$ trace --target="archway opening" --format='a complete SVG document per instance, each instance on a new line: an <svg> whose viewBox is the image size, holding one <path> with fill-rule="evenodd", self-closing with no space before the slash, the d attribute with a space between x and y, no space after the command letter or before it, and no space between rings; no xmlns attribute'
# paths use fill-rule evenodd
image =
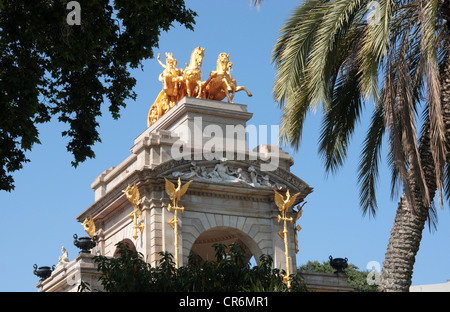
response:
<svg viewBox="0 0 450 312"><path fill-rule="evenodd" d="M202 261L215 261L216 259L214 244L221 243L228 246L233 243L237 243L243 248L246 262L249 262L251 258L256 258L258 253L255 249L255 245L251 238L246 234L236 229L228 227L216 227L206 231L199 235L192 246L190 253L194 253L198 255Z"/></svg>
<svg viewBox="0 0 450 312"><path fill-rule="evenodd" d="M123 243L127 249L133 252L137 251L136 250L136 248L133 242L129 239L125 239L120 242ZM119 257L119 247L116 247L115 251L114 252L113 257L115 258Z"/></svg>

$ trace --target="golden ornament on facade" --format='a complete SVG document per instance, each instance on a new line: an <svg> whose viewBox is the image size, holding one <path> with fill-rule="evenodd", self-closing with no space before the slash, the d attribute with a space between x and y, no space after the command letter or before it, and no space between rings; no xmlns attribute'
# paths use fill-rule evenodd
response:
<svg viewBox="0 0 450 312"><path fill-rule="evenodd" d="M88 220L88 218L85 218L84 222L82 222L82 224L86 233L92 238L93 240L96 232L96 226L91 216ZM93 254L94 253L94 249L92 248L91 250L91 254Z"/></svg>
<svg viewBox="0 0 450 312"><path fill-rule="evenodd" d="M302 229L300 225L295 226L295 223L299 220L302 215L302 211L303 207L306 203L305 201L301 207L300 205L296 208L298 209L297 211L293 209L294 213L296 213L296 216L293 222L294 222L295 230L294 234L295 242L295 248L297 254L299 252L298 243L298 232Z"/></svg>
<svg viewBox="0 0 450 312"><path fill-rule="evenodd" d="M142 213L139 206L140 206L140 195L139 190L135 182L133 186L128 185L126 189L122 191L126 196L129 201L130 201L134 208L133 212L130 213L129 216L133 221L133 238L136 240L138 236L138 231L139 229L142 234L144 228L144 224L138 224L137 220L138 218L141 214Z"/></svg>
<svg viewBox="0 0 450 312"><path fill-rule="evenodd" d="M206 81L202 81L202 71L200 68L203 61L205 48L197 47L192 51L189 63L184 70L177 67L178 62L174 57L172 53L166 53L166 62L164 65L160 60L160 54L158 54L157 60L164 69L159 78L163 85L163 87L152 106L150 107L147 120L148 127L154 123L185 96L220 101L227 97L228 103L232 103L235 93L242 90L246 92L249 97L253 95L243 86L238 86L235 79L231 76L232 62L229 61L230 54L220 52L217 62L216 70L211 72L209 77Z"/></svg>
<svg viewBox="0 0 450 312"><path fill-rule="evenodd" d="M174 216L168 223L174 230L175 242L174 240L175 254L175 260L176 268L179 268L178 245L178 209L183 213L184 211L184 207L179 207L178 204L182 196L186 193L189 186L193 181L192 180L188 182L182 186L180 178L178 180L178 186L171 182L166 178L165 179L166 193L168 194L172 202L172 206L170 203L167 207L168 211L174 210Z"/></svg>
<svg viewBox="0 0 450 312"><path fill-rule="evenodd" d="M84 229L88 235L92 238L94 237L96 230L95 224L91 216L88 220L88 218L85 218L84 222L82 222Z"/></svg>
<svg viewBox="0 0 450 312"><path fill-rule="evenodd" d="M289 254L288 237L287 222L293 223L293 218L291 217L287 218L287 213L289 208L294 205L296 200L300 193L294 194L296 195L291 196L289 190L286 193L286 197L284 197L276 191L274 190L275 195L274 198L275 203L280 211L281 215L278 215L278 222L283 221L283 229L278 232L279 236L284 240L285 247L286 267L286 274L283 279L286 284L290 288L290 275ZM301 213L299 217L297 213L299 219L301 215Z"/></svg>

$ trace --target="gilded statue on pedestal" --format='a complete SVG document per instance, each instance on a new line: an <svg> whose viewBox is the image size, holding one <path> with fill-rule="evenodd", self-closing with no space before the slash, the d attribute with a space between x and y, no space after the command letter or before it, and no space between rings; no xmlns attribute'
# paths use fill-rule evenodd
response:
<svg viewBox="0 0 450 312"><path fill-rule="evenodd" d="M186 64L185 70L176 68L177 62L172 53L166 53L166 65L160 61L160 54L158 54L157 60L164 70L159 76L159 80L163 83L163 88L148 112L147 124L148 128L185 96L220 101L227 98L228 103L234 103L233 100L235 93L244 90L250 98L253 95L243 86L238 86L235 79L231 76L232 62L229 61L230 54L220 52L217 62L216 70L211 72L209 77L205 82L201 79L202 71L200 68L202 64L204 56L204 48L198 47L191 52L190 64Z"/></svg>
<svg viewBox="0 0 450 312"><path fill-rule="evenodd" d="M278 233L280 237L284 240L285 247L286 267L286 273L283 278L284 281L287 285L289 289L291 284L290 279L290 271L288 237L287 222L293 223L293 218L291 217L287 218L287 213L289 208L294 205L296 200L300 193L295 194L291 196L289 190L287 190L285 198L280 194L276 191L275 192L274 200L281 214L282 215L278 215L278 222L283 221L283 229ZM301 214L297 213L296 217L300 218Z"/></svg>
<svg viewBox="0 0 450 312"><path fill-rule="evenodd" d="M178 214L179 209L183 214L184 210L184 207L179 207L178 204L182 196L186 193L189 186L193 181L192 180L188 182L182 186L180 177L178 180L178 186L171 182L166 178L165 179L166 193L168 194L172 202L172 206L170 203L167 207L168 211L174 210L174 217L168 222L170 226L174 229L174 234L175 238L174 242L175 256L175 262L176 268L179 268L179 261L178 238L178 221L179 223Z"/></svg>
<svg viewBox="0 0 450 312"><path fill-rule="evenodd" d="M166 53L166 64L163 64L160 60L160 55L159 53L157 59L159 63L165 70L160 74L159 79L163 84L163 89L157 99L157 101L159 104L161 114L163 114L176 104L181 98L181 83L183 80L183 70L176 68L177 64L177 60L174 58L172 53Z"/></svg>
<svg viewBox="0 0 450 312"><path fill-rule="evenodd" d="M140 208L140 193L138 188L135 182L133 186L128 185L128 187L124 190L121 192L125 193L126 197L133 206L134 207L133 211L129 215L133 223L133 238L136 240L138 236L138 230L142 233L144 228L144 224L140 223L139 225L137 219L142 213L141 209Z"/></svg>

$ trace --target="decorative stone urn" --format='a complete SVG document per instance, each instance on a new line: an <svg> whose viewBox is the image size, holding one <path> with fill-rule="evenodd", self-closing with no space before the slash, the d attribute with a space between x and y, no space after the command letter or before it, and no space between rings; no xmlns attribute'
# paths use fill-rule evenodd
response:
<svg viewBox="0 0 450 312"><path fill-rule="evenodd" d="M348 259L346 258L333 258L330 254L329 258L331 267L337 271L333 272L336 274L340 273L344 273L345 275L344 268L345 270L348 266Z"/></svg>
<svg viewBox="0 0 450 312"><path fill-rule="evenodd" d="M94 238L88 237L82 237L78 238L77 234L75 234L73 235L74 241L74 245L79 248L81 249L80 253L90 253L90 250L96 246L96 236L92 237Z"/></svg>
<svg viewBox="0 0 450 312"><path fill-rule="evenodd" d="M53 271L55 267L54 265L51 267L47 266L43 266L39 267L35 264L33 265L34 269L33 273L40 278L40 281L44 281L46 279L51 276L52 272Z"/></svg>

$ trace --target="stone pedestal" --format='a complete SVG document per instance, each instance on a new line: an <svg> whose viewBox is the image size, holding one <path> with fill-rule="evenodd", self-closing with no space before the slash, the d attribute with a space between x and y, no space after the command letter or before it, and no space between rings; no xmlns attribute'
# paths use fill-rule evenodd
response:
<svg viewBox="0 0 450 312"><path fill-rule="evenodd" d="M298 272L303 276L308 292L352 292L353 288L348 283L347 279L347 275L339 273L337 274L330 273L310 272Z"/></svg>
<svg viewBox="0 0 450 312"><path fill-rule="evenodd" d="M57 267L52 273L50 277L45 280L38 283L37 286L39 292L77 292L81 281L87 283L92 291L101 291L102 287L99 283L98 277L102 274L97 271L97 267L94 262L93 255L86 253L80 253L74 260L64 266Z"/></svg>

